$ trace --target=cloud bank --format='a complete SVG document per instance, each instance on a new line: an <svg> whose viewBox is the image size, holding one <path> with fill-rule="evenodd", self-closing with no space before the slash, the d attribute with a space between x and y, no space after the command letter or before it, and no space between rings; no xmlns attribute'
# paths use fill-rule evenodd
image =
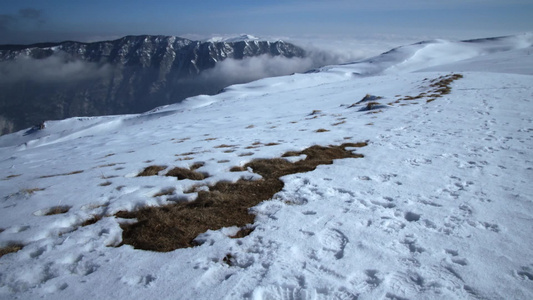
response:
<svg viewBox="0 0 533 300"><path fill-rule="evenodd" d="M322 66L354 62L378 55L395 47L420 41L420 37L406 38L401 38L394 36L388 37L361 39L338 39L326 38L322 39L317 37L296 39L292 38L280 38L282 40L288 41L305 49L307 56L304 58L288 58L280 56L273 57L265 55L247 58L241 60L231 59L227 59L217 63L214 68L202 72L200 77L208 82L212 82L221 83L227 85L247 82L267 77L279 76L305 72ZM277 40L279 38L271 38Z"/></svg>
<svg viewBox="0 0 533 300"><path fill-rule="evenodd" d="M69 60L63 55L56 54L47 58L41 59L35 59L24 56L22 56L15 60L0 62L0 83L9 84L24 81L47 84L56 83L68 83L101 78L105 78L111 74L112 68L108 65L99 65L95 63L86 62L79 60Z"/></svg>

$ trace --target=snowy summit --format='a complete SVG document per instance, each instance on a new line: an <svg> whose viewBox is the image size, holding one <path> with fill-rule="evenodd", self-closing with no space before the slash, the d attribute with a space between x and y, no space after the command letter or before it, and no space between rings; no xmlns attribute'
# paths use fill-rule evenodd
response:
<svg viewBox="0 0 533 300"><path fill-rule="evenodd" d="M209 42L228 42L226 43L245 41L253 41L266 40L252 35L246 34L240 34L242 35L234 36L214 36L204 41Z"/></svg>
<svg viewBox="0 0 533 300"><path fill-rule="evenodd" d="M46 122L40 126L0 137L0 189L1 193L0 244L0 299L276 299L533 299L533 90L533 35L526 35L459 42L439 40L401 47L365 61L323 68L315 72L267 79L229 87L218 95L191 97L182 103L160 107L144 114L77 118Z"/></svg>

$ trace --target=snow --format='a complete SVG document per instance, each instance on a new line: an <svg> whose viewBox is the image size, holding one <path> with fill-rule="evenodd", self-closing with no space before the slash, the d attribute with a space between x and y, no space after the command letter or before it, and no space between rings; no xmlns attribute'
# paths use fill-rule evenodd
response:
<svg viewBox="0 0 533 300"><path fill-rule="evenodd" d="M533 68L531 34L473 42L432 41L403 47L364 62L324 68L318 72L266 79L230 87L216 96L198 96L142 114L47 121L44 130L23 131L0 137L0 188L1 194L0 247L22 243L22 250L0 257L0 299L119 299L125 297L171 299L533 299L533 186L533 116ZM253 171L229 172L230 167L241 166L255 158L273 158L317 144L326 146L367 140L370 145L353 150L365 157L338 160L309 172L285 176L283 190L250 210L256 215L253 232L244 238L232 239L237 227L210 230L198 238L202 245L163 253L140 250L122 244L121 223L133 221L114 217L118 211L169 204L178 199L193 200L195 194L184 194L190 187L246 177L260 179ZM199 182L162 176L136 177L146 166L188 167L197 162L206 163L199 170L211 176ZM432 90L430 81L449 76L452 71L464 75L450 84L451 92L428 103L429 98L395 101ZM350 107L368 94L378 96L385 107L372 113L359 111L365 104ZM69 208L64 214L46 215L54 207ZM89 226L80 226L95 216L103 218ZM152 196L168 189L175 189L173 195ZM259 147L247 148L260 141Z"/></svg>
<svg viewBox="0 0 533 300"><path fill-rule="evenodd" d="M252 35L246 34L242 34L238 36L214 36L204 41L209 42L225 42L229 43L234 42L248 41L252 41L265 40L263 39Z"/></svg>

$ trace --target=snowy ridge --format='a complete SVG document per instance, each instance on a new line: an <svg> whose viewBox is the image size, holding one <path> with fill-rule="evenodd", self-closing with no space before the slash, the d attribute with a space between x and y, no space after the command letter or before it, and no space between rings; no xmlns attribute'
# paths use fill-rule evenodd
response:
<svg viewBox="0 0 533 300"><path fill-rule="evenodd" d="M195 97L142 114L70 119L46 122L44 130L23 130L0 138L0 188L1 193L0 246L4 254L0 259L0 298L5 299L116 299L134 294L136 298L187 299L533 299L533 201L532 174L533 140L533 61L530 54L531 34L511 37L464 42L434 41L398 48L373 59L347 65L324 68L320 72L265 79L228 88L218 95ZM369 146L351 149L365 157L340 159L309 172L282 176L283 189L271 199L249 209L256 216L251 234L240 238L230 238L240 230L237 226L207 231L196 238L199 246L162 253L135 249L123 241L121 224L136 222L115 216L118 212L195 200L198 193L221 181L260 180L254 170L229 171L258 158L277 158L289 151L299 151L314 145L337 145L367 141ZM163 176L173 167L192 168L208 176L200 181ZM164 167L153 176L136 176L151 165ZM286 158L295 161L305 158L299 156Z"/></svg>
<svg viewBox="0 0 533 300"><path fill-rule="evenodd" d="M245 41L257 41L262 40L264 41L265 39L257 37L252 35L246 34L242 34L238 36L217 36L204 40L207 42L225 42L229 43Z"/></svg>
<svg viewBox="0 0 533 300"><path fill-rule="evenodd" d="M447 65L469 59L474 59L482 57L482 63L470 67L475 68L489 61L485 56L489 56L497 58L501 52L516 51L525 51L531 54L533 43L533 34L527 33L521 35L487 39L482 39L459 42L455 42L444 40L439 40L427 41L414 44L393 49L376 57L344 66L325 67L320 69L322 71L339 72L344 73L351 72L354 74L362 76L372 76L380 74L390 74L407 73L424 70L436 70ZM521 61L528 56L515 56L507 54L502 54L511 60L514 57L519 57ZM492 70L497 72L503 70L500 68L493 68Z"/></svg>

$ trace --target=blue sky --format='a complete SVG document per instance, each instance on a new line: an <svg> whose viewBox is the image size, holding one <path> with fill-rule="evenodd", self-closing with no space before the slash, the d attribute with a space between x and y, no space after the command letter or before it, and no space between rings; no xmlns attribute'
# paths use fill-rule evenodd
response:
<svg viewBox="0 0 533 300"><path fill-rule="evenodd" d="M75 0L0 0L0 43L31 43L47 41L77 40L88 41L115 38L126 35L151 34L206 37L216 34L228 35L246 33L261 36L330 36L335 37L380 34L419 36L438 38L471 38L513 34L533 31L533 0L351 0L284 0L255 1L251 0L220 1L210 0L182 1L160 0L152 1L130 0L93 0L89 1Z"/></svg>

